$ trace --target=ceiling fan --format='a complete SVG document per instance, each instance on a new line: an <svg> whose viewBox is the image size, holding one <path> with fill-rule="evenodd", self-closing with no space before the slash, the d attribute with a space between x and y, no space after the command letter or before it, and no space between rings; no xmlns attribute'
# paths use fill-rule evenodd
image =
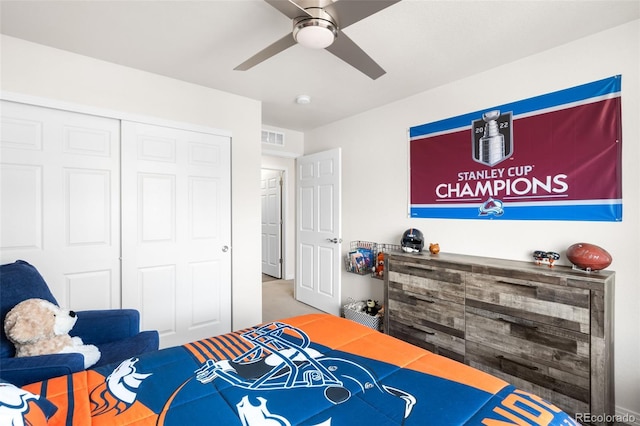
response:
<svg viewBox="0 0 640 426"><path fill-rule="evenodd" d="M273 56L298 43L304 46L318 49L323 48L375 80L386 72L366 53L341 30L401 0L338 0L334 2L330 0L300 0L296 3L292 0L264 0L269 4L288 17L293 20L293 28L291 32L245 61L233 69L245 71Z"/></svg>

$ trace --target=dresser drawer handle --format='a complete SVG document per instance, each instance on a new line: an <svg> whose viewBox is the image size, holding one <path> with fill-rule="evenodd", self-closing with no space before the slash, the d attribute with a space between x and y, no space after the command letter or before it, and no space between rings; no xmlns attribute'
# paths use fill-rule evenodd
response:
<svg viewBox="0 0 640 426"><path fill-rule="evenodd" d="M537 286L520 283L513 282L502 280L497 280L498 283L516 286L529 288L536 289L537 289Z"/></svg>
<svg viewBox="0 0 640 426"><path fill-rule="evenodd" d="M495 357L499 360L501 368L503 368L503 361L507 361L513 364L526 368L530 370L535 371L539 370L539 368L535 366L532 366L519 362L509 359L501 355L499 355Z"/></svg>
<svg viewBox="0 0 640 426"><path fill-rule="evenodd" d="M426 299L411 295L407 296L411 299L419 300L428 303L435 303L435 301L433 300Z"/></svg>
<svg viewBox="0 0 640 426"><path fill-rule="evenodd" d="M424 332L425 334L433 336L437 334L434 332L426 331L418 328L412 325L407 326L412 329Z"/></svg>
<svg viewBox="0 0 640 426"><path fill-rule="evenodd" d="M532 330L536 330L539 328L536 326L531 325L516 323L518 322L511 321L504 318L498 318L498 321L504 322L511 325L515 325L518 326Z"/></svg>
<svg viewBox="0 0 640 426"><path fill-rule="evenodd" d="M428 267L419 267L411 265L406 265L408 270L422 271L433 272L433 269Z"/></svg>

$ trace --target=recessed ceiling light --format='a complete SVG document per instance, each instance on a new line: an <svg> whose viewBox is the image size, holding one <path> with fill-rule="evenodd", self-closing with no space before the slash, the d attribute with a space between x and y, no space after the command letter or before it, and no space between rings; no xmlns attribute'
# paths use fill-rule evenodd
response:
<svg viewBox="0 0 640 426"><path fill-rule="evenodd" d="M297 104L304 105L311 103L311 99L310 96L306 95L300 95L296 97L295 101Z"/></svg>

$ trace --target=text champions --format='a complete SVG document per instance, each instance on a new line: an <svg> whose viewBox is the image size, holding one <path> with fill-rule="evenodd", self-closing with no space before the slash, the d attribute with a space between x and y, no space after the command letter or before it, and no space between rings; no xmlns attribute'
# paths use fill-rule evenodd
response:
<svg viewBox="0 0 640 426"><path fill-rule="evenodd" d="M457 182L449 183L441 183L436 186L435 193L437 199L442 200L481 198L491 197L496 198L514 197L521 198L534 197L538 198L548 196L556 197L568 195L569 186L566 181L567 175L562 173L544 176L533 176L534 165L526 165L506 168L500 168L476 171L467 171L459 172Z"/></svg>

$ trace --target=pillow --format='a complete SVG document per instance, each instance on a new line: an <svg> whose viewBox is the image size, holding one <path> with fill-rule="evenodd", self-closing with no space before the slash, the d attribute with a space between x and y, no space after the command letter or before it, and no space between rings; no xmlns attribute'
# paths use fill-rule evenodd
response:
<svg viewBox="0 0 640 426"><path fill-rule="evenodd" d="M56 406L48 400L0 379L0 425L14 424L46 425L47 420L52 417L57 410Z"/></svg>

